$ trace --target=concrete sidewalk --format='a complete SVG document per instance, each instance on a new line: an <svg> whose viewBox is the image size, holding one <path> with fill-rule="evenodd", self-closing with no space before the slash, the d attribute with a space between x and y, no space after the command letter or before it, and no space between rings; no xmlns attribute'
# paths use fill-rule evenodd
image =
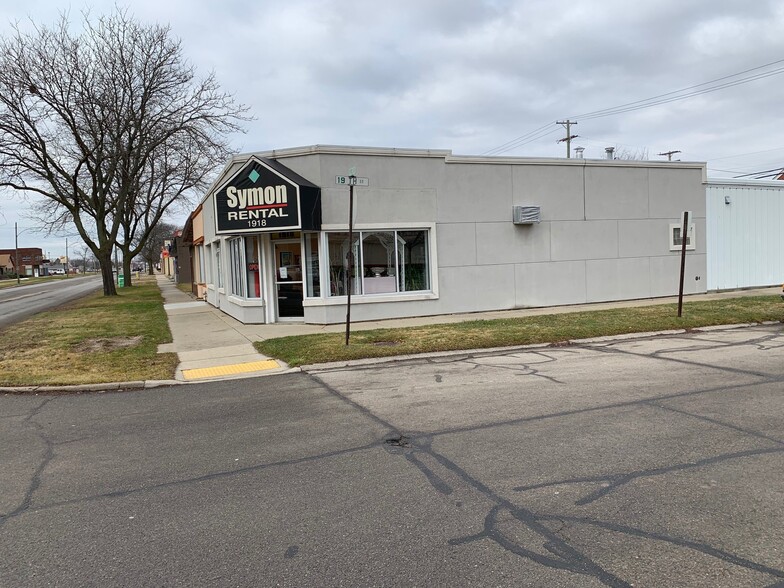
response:
<svg viewBox="0 0 784 588"><path fill-rule="evenodd" d="M288 369L287 365L259 354L252 345L253 339L249 339L240 331L241 323L203 301L197 300L191 295L182 291L166 276L158 274L157 281L164 298L164 305L173 339L172 343L159 345L158 353L171 352L177 353L179 361L175 376L178 381L195 381L257 375L264 373L279 373Z"/></svg>
<svg viewBox="0 0 784 588"><path fill-rule="evenodd" d="M173 342L159 346L159 352L176 352L180 361L175 378L180 381L197 381L286 372L290 368L284 363L267 357L257 352L251 343L257 341L286 336L330 332L343 332L346 325L312 325L300 323L285 323L245 325L205 302L195 299L191 294L181 291L168 277L158 274L157 281L163 295ZM671 297L628 301L445 315L352 323L352 331L397 327L403 327L552 314L625 307L637 307L677 302L677 297ZM778 295L781 291L780 287L763 288L684 296L686 302L763 295Z"/></svg>

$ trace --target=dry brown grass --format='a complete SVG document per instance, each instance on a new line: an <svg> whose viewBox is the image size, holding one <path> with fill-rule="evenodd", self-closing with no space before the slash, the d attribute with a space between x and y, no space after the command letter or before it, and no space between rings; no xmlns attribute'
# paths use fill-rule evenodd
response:
<svg viewBox="0 0 784 588"><path fill-rule="evenodd" d="M176 353L158 354L156 349L160 343L171 342L171 337L160 291L154 279L141 278L133 287L120 289L117 297L106 297L96 294L8 327L0 333L0 386L68 385L172 378L177 364Z"/></svg>

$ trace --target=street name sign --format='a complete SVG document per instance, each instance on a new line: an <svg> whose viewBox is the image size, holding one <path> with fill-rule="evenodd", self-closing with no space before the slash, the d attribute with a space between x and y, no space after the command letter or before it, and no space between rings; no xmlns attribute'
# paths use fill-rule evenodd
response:
<svg viewBox="0 0 784 588"><path fill-rule="evenodd" d="M340 185L369 186L369 178L363 177L350 176L346 176L338 175L336 178L336 184Z"/></svg>

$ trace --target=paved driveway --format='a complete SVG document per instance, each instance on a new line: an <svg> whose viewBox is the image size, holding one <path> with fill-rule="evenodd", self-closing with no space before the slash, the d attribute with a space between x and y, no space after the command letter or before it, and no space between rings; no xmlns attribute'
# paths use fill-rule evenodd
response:
<svg viewBox="0 0 784 588"><path fill-rule="evenodd" d="M0 585L437 586L779 586L784 580L784 335L780 324L743 329L491 354L464 355L129 393L59 397L0 397Z"/></svg>

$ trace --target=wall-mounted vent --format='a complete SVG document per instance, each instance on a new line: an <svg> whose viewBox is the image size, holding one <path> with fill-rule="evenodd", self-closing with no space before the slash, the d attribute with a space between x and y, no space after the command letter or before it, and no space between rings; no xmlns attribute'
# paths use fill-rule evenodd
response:
<svg viewBox="0 0 784 588"><path fill-rule="evenodd" d="M541 219L541 206L513 206L513 223L517 225L525 225L539 223Z"/></svg>

